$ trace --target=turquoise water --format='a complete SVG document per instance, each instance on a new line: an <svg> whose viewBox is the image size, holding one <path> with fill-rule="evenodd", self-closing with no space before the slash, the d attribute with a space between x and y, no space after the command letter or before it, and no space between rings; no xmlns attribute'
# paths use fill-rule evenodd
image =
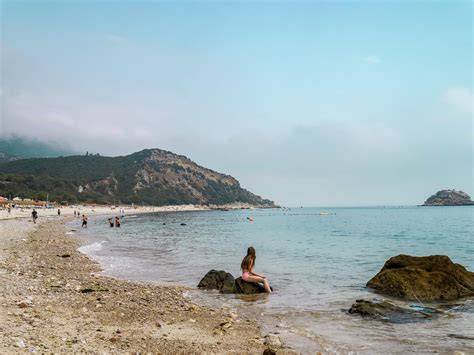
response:
<svg viewBox="0 0 474 355"><path fill-rule="evenodd" d="M240 263L249 245L257 249L256 271L266 274L276 292L270 296L262 296L252 301L206 292L192 292L190 296L199 302L223 305L260 314L267 330L279 332L288 345L306 353L320 349L342 353L352 350L362 352L446 351L455 350L474 351L474 304L472 300L463 300L434 320L407 324L399 324L363 319L349 315L344 311L358 298L382 298L364 287L367 281L378 272L388 258L398 254L423 255L442 254L474 271L474 207L375 207L371 208L298 208L287 210L248 210L149 214L125 217L121 229L109 228L105 218L91 221L89 230L80 232L88 243L82 250L104 265L106 274L127 279L174 283L195 286L209 269L223 269L238 277Z"/></svg>

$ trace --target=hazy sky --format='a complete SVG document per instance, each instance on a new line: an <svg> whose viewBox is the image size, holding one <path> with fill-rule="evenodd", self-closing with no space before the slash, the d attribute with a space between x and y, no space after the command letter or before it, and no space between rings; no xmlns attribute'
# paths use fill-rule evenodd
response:
<svg viewBox="0 0 474 355"><path fill-rule="evenodd" d="M201 165L236 176L243 187L283 205L329 206L344 205L418 204L431 194L443 188L461 189L473 195L473 130L472 1L335 1L238 2L78 1L2 1L1 28L1 109L0 136L17 134L108 155L127 154L144 148L157 147L186 155Z"/></svg>

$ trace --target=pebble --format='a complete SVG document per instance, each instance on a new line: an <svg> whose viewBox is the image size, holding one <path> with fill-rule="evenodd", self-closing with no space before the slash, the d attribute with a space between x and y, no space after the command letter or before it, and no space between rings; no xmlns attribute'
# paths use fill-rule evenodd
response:
<svg viewBox="0 0 474 355"><path fill-rule="evenodd" d="M26 347L26 345L23 339L19 339L15 344L15 347L24 348Z"/></svg>
<svg viewBox="0 0 474 355"><path fill-rule="evenodd" d="M280 339L277 335L273 334L269 334L265 336L265 340L264 344L269 346L270 347L274 348L278 348L282 346L281 340Z"/></svg>

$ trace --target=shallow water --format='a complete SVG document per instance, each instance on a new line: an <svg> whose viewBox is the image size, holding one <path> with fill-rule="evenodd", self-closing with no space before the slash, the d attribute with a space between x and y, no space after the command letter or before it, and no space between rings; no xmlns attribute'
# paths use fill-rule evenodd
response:
<svg viewBox="0 0 474 355"><path fill-rule="evenodd" d="M256 271L267 275L276 292L269 297L261 296L251 301L228 295L220 295L210 292L192 292L190 296L199 302L231 306L258 312L263 317L266 331L278 331L291 347L306 352L322 348L328 351L343 353L353 350L359 352L423 352L459 350L474 352L474 303L471 299L458 302L456 308L448 304L444 313L434 319L420 322L397 324L352 316L345 312L357 298L382 298L363 287L365 283L378 272L388 258L398 254L423 255L442 254L474 271L474 207L375 207L371 208L299 208L288 210L250 210L148 214L124 218L121 229L109 228L106 219L91 221L89 229L80 233L89 243L80 249L104 265L106 274L126 279L175 283L195 286L209 269L223 269L238 277L240 262L250 244L257 249ZM252 215L254 222L247 220Z"/></svg>

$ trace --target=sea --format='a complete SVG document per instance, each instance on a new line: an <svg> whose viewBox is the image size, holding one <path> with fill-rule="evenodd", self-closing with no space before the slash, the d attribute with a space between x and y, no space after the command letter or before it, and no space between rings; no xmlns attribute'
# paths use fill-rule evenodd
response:
<svg viewBox="0 0 474 355"><path fill-rule="evenodd" d="M199 304L233 309L259 318L263 332L276 333L289 348L305 353L320 351L337 354L356 353L451 353L455 351L474 354L474 299L464 299L453 302L434 303L418 301L404 301L376 294L365 286L390 257L400 254L420 256L442 254L474 272L474 207L433 207L402 206L398 207L296 208L156 213L129 215L122 218L122 228L110 228L105 217L91 218L87 231L79 228L79 220L69 225L85 244L79 249L103 265L103 274L123 279L191 286L187 296ZM266 275L275 293L248 297L197 290L196 285L210 269L225 270L236 277L240 276L240 264L249 246L255 247L257 252L255 270ZM368 319L349 314L348 310L357 299L376 300L385 299L407 308L422 307L435 308L440 312L424 320L394 321L390 319Z"/></svg>

